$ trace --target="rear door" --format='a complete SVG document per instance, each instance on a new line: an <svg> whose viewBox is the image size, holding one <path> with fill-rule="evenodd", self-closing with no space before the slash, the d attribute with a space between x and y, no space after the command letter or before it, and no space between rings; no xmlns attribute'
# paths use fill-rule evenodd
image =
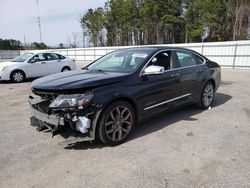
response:
<svg viewBox="0 0 250 188"><path fill-rule="evenodd" d="M63 63L59 56L57 54L53 53L46 53L47 61L48 59L49 74L52 74L61 72L63 67Z"/></svg>
<svg viewBox="0 0 250 188"><path fill-rule="evenodd" d="M181 95L190 94L189 100L197 100L200 96L200 94L202 87L203 76L206 70L205 62L206 61L196 54L188 51L182 50L175 50L176 57L178 65L181 71L180 71Z"/></svg>
<svg viewBox="0 0 250 188"><path fill-rule="evenodd" d="M168 50L158 53L147 66L154 65L162 66L165 68L165 72L161 74L151 75L142 75L140 84L137 87L140 93L138 98L138 104L141 116L148 116L161 111L165 110L171 106L177 100L180 95L180 79L179 70L175 70L175 62L172 56L172 51Z"/></svg>

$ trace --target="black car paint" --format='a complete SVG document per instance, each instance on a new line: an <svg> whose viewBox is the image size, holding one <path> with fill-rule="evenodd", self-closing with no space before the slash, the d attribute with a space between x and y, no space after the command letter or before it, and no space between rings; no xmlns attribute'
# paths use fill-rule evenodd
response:
<svg viewBox="0 0 250 188"><path fill-rule="evenodd" d="M137 71L133 73L104 72L98 71L82 70L66 72L44 77L34 81L31 88L35 91L53 93L57 95L61 94L82 93L89 91L93 92L92 104L93 113L99 112L103 109L110 103L115 100L126 100L134 107L138 121L142 120L167 109L170 107L180 105L184 103L194 102L195 103L199 101L201 92L203 87L208 80L212 81L215 86L215 90L217 90L220 84L220 66L216 63L211 61L194 51L180 48L170 48L154 47L151 55ZM156 75L143 75L141 74L147 63L156 54L165 50L168 51L182 50L197 54L203 58L204 58L205 64L182 68L179 68L179 64L175 56L174 61L174 69L165 71L165 73ZM154 105L190 93L190 96L184 97L150 109L147 108ZM89 112L91 110L87 109L81 113ZM97 108L93 110L93 106Z"/></svg>

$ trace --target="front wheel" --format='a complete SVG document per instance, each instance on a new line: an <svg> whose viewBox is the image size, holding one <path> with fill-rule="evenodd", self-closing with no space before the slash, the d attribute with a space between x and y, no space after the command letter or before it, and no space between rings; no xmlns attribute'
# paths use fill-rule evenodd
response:
<svg viewBox="0 0 250 188"><path fill-rule="evenodd" d="M25 74L21 71L17 70L13 72L12 72L10 76L12 82L19 83L24 81L25 78Z"/></svg>
<svg viewBox="0 0 250 188"><path fill-rule="evenodd" d="M202 91L199 103L198 102L198 107L202 108L203 109L208 109L213 101L214 97L214 87L213 83L209 81L210 82L207 82Z"/></svg>
<svg viewBox="0 0 250 188"><path fill-rule="evenodd" d="M103 112L100 117L100 120L98 124L98 129L97 131L99 140L108 145L117 145L122 143L126 141L127 140L135 125L135 115L134 110L130 104L124 101L116 101L118 102L111 103Z"/></svg>

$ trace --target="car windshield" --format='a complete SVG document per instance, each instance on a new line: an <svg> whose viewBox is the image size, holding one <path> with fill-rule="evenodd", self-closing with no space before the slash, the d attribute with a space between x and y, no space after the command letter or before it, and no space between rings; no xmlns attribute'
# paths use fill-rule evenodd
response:
<svg viewBox="0 0 250 188"><path fill-rule="evenodd" d="M33 55L32 53L26 53L21 55L20 55L13 59L12 62L23 62L27 60L27 59Z"/></svg>
<svg viewBox="0 0 250 188"><path fill-rule="evenodd" d="M135 72L150 55L154 51L151 49L127 49L123 50L119 50L108 54L95 61L95 62L86 67L86 69L94 71L100 71L115 72L119 72L130 73Z"/></svg>

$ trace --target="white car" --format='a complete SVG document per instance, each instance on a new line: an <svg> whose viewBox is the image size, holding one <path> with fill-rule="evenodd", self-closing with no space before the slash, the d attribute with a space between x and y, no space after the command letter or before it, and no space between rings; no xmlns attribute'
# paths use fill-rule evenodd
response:
<svg viewBox="0 0 250 188"><path fill-rule="evenodd" d="M66 71L75 70L76 68L76 64L74 60L70 58L65 57L59 54L47 52L42 52L44 53L26 53L19 56L9 62L4 62L0 63L0 80L10 80L14 82L21 82L25 79L29 78L40 77L47 75Z"/></svg>

